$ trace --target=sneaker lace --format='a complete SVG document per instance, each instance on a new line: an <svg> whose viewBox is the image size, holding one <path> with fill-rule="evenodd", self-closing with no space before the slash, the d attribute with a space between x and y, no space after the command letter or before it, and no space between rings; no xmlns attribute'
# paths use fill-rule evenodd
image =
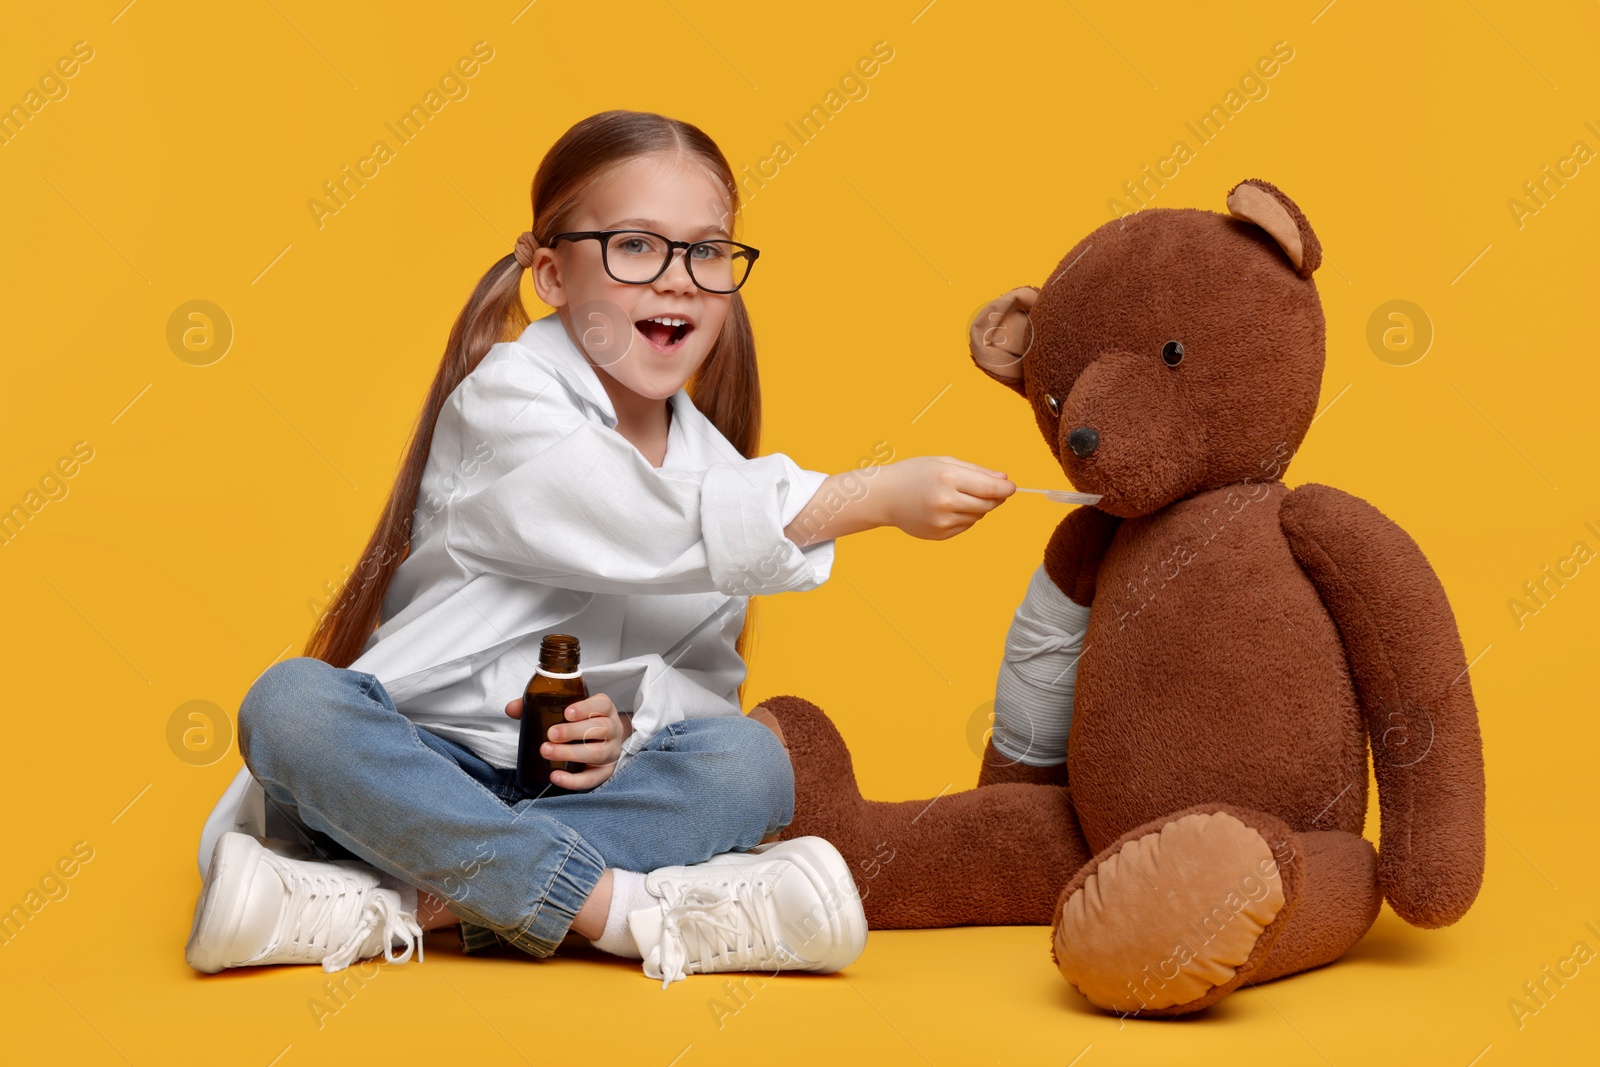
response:
<svg viewBox="0 0 1600 1067"><path fill-rule="evenodd" d="M422 930L418 921L412 914L392 906L390 896L383 894L371 894L364 903L360 922L346 942L323 959L323 969L328 972L338 971L346 967L359 956L368 955L360 950L373 929L382 929L381 947L385 960L391 963L403 963L409 960L414 950L419 962L423 961ZM397 937L403 941L404 949L398 954L393 951L393 941Z"/></svg>
<svg viewBox="0 0 1600 1067"><path fill-rule="evenodd" d="M760 879L754 885L746 878L721 886L694 884L677 888L676 899L665 911L658 959L647 961L647 975L662 978L662 989L689 974L764 968L787 954L777 935L776 912L769 885ZM648 963L655 962L659 973L651 973ZM674 887L669 884L668 895L672 896Z"/></svg>
<svg viewBox="0 0 1600 1067"><path fill-rule="evenodd" d="M393 907L389 895L371 891L371 887L353 873L285 864L277 870L292 889L287 914L294 922L268 954L303 963L321 962L326 972L342 970L355 960L375 929L383 929L382 952L387 962L406 963L415 949L418 960L422 961L422 929L413 915ZM404 943L403 953L395 954L391 945L397 935ZM333 937L343 935L339 945L332 945Z"/></svg>

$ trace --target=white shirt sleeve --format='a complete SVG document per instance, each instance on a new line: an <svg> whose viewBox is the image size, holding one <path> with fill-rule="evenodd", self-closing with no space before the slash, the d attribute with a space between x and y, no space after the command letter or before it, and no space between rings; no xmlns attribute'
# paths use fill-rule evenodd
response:
<svg viewBox="0 0 1600 1067"><path fill-rule="evenodd" d="M437 433L457 433L462 447L491 442L494 455L485 472L444 505L444 538L447 549L465 565L480 571L586 592L670 594L715 591L732 594L765 594L815 588L828 578L835 548L832 539L800 548L782 532L828 475L802 469L782 453L719 462L699 471L653 467L623 435L574 409L559 381L530 363L508 361L464 380L442 412Z"/></svg>
<svg viewBox="0 0 1600 1067"><path fill-rule="evenodd" d="M1072 715L1076 672L1091 611L1063 594L1041 564L1032 575L1024 600L1016 611L1008 634L997 680L992 741L998 753L1025 765L1043 767L1064 763Z"/></svg>

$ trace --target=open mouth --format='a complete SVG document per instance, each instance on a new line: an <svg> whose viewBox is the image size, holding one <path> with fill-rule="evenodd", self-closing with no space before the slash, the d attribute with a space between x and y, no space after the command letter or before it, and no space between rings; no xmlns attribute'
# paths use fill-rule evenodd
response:
<svg viewBox="0 0 1600 1067"><path fill-rule="evenodd" d="M677 316L658 316L640 320L634 323L636 330L654 350L663 353L670 353L679 349L686 338L695 329L694 324L685 318Z"/></svg>

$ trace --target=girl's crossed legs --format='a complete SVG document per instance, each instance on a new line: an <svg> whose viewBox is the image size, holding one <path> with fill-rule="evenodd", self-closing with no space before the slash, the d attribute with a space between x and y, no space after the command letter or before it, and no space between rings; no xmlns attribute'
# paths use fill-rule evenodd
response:
<svg viewBox="0 0 1600 1067"><path fill-rule="evenodd" d="M538 957L550 955L583 912L576 932L588 936L604 923L609 896L608 868L645 872L666 866L700 863L719 853L748 849L789 824L794 814L793 772L783 745L771 729L742 715L684 720L665 727L614 776L589 793L527 799L516 790L513 771L496 769L455 743L417 726L397 711L378 678L308 657L296 657L271 666L252 685L238 711L241 752L272 804L322 839L313 845L327 850L328 841L424 893L444 901L463 922L463 943L470 951L499 939Z"/></svg>

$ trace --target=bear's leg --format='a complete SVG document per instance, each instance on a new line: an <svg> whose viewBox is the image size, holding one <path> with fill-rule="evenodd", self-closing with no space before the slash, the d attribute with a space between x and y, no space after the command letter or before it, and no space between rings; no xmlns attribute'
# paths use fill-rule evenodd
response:
<svg viewBox="0 0 1600 1067"><path fill-rule="evenodd" d="M1250 976L1251 983L1265 982L1332 962L1356 944L1370 928L1378 915L1381 900L1375 851L1370 842L1354 834L1339 831L1303 832L1294 837L1305 858L1305 879L1299 903L1256 973Z"/></svg>
<svg viewBox="0 0 1600 1067"><path fill-rule="evenodd" d="M852 869L870 929L927 928L963 925L1049 925L1061 887L1090 857L1065 791L1051 786L1013 784L940 794L928 800L877 803L860 797L847 747L828 717L815 705L797 696L776 696L761 703L781 724L795 776L795 816L780 837L820 836L837 847Z"/></svg>
<svg viewBox="0 0 1600 1067"><path fill-rule="evenodd" d="M1052 930L1052 954L1061 972L1094 1006L1119 1013L1160 1016L1181 1014L1207 1007L1241 984L1255 979L1303 894L1307 848L1282 820L1256 811L1219 804L1191 807L1128 832L1093 858L1063 888Z"/></svg>

